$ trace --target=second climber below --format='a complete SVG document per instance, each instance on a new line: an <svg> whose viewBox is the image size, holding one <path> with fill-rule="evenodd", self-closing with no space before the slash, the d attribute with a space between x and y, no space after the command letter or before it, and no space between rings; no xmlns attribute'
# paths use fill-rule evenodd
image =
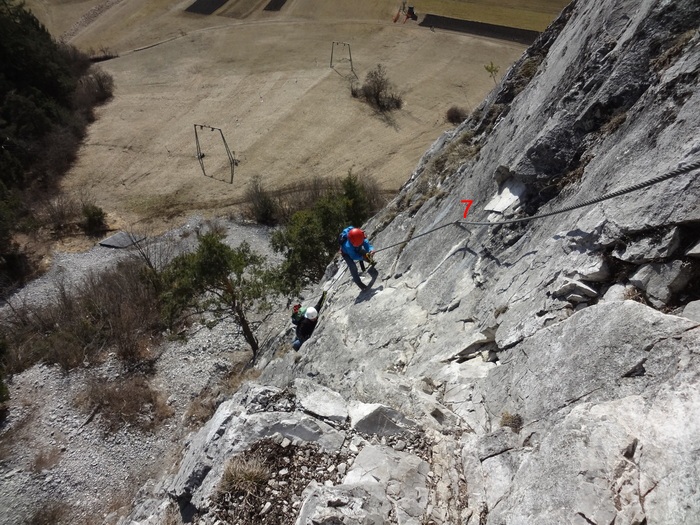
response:
<svg viewBox="0 0 700 525"><path fill-rule="evenodd" d="M318 315L326 299L326 293L325 290L315 307L302 308L301 304L295 305L293 309L292 322L296 327L295 334L295 338L292 344L293 350L298 351L304 342L310 338L316 327L318 320Z"/></svg>
<svg viewBox="0 0 700 525"><path fill-rule="evenodd" d="M353 226L349 226L342 231L339 237L340 253L347 264L354 282L362 290L367 289L367 285L364 284L360 278L355 260L359 261L362 271L364 271L364 261L368 262L370 266L368 272L372 277L376 277L377 271L374 265L373 255L374 249L367 239L365 233L362 229Z"/></svg>

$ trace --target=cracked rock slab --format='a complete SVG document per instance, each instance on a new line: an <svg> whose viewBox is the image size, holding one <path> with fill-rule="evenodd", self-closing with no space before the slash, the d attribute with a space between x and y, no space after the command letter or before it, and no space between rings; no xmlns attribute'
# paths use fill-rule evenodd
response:
<svg viewBox="0 0 700 525"><path fill-rule="evenodd" d="M294 384L297 404L304 410L312 414L338 423L342 423L346 421L348 417L348 410L346 402L341 395L332 390L307 379L295 379Z"/></svg>
<svg viewBox="0 0 700 525"><path fill-rule="evenodd" d="M369 434L375 434L379 436L387 436L413 430L417 428L416 423L407 418L401 413L394 409L378 403L372 404L357 402L350 406L349 412L351 423L351 428L358 432Z"/></svg>

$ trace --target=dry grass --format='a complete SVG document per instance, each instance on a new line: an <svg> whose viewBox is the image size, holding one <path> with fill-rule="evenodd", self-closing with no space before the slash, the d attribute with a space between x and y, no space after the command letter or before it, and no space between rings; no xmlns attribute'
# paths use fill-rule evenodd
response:
<svg viewBox="0 0 700 525"><path fill-rule="evenodd" d="M110 350L114 348L122 359L130 363L138 363L145 357L146 345L162 326L162 322L155 290L143 278L143 262L134 260L120 262L116 267L98 274L94 273L88 274L79 285L70 290L65 282L55 282L55 294L48 298L43 306L11 305L12 315L2 321L1 330L8 334L6 364L8 373L17 373L39 362L58 364L66 371L86 363L99 362L105 349Z"/></svg>
<svg viewBox="0 0 700 525"><path fill-rule="evenodd" d="M34 413L31 412L16 423L9 429L3 431L0 435L0 463L13 455L13 449L16 444L22 442L27 432L31 431L31 424L34 420Z"/></svg>
<svg viewBox="0 0 700 525"><path fill-rule="evenodd" d="M206 388L194 399L189 404L183 417L185 424L189 427L199 427L208 421L213 415L218 407L217 400L220 396L230 397L234 393L238 391L243 384L251 381L255 381L261 374L261 370L253 368L247 368L252 356L251 352L242 352L236 355L238 359L229 375L215 388Z"/></svg>
<svg viewBox="0 0 700 525"><path fill-rule="evenodd" d="M96 410L108 431L113 432L124 426L134 427L143 431L151 431L173 414L173 410L166 404L161 393L151 388L147 380L141 376L134 376L107 382L107 381L96 379L89 381L85 389L75 400L76 405L88 415Z"/></svg>
<svg viewBox="0 0 700 525"><path fill-rule="evenodd" d="M600 128L600 132L604 135L608 135L613 133L625 122L627 117L625 111L614 116L609 120Z"/></svg>
<svg viewBox="0 0 700 525"><path fill-rule="evenodd" d="M237 392L244 383L255 381L259 378L262 372L260 369L252 368L245 368L249 360L245 364L237 366L231 374L224 381L222 385L223 393L227 395Z"/></svg>
<svg viewBox="0 0 700 525"><path fill-rule="evenodd" d="M437 155L428 162L420 180L411 191L400 199L397 204L399 211L412 207L417 195L422 195L421 204L430 198L436 196L441 196L442 192L439 187L441 183L463 165L478 156L481 146L475 138L475 131L466 129L457 139L452 141Z"/></svg>
<svg viewBox="0 0 700 525"><path fill-rule="evenodd" d="M578 161L578 165L557 179L553 186L556 190L556 194L568 187L577 184L581 181L587 165L594 157L590 155L587 155Z"/></svg>
<svg viewBox="0 0 700 525"><path fill-rule="evenodd" d="M160 521L160 525L182 525L183 522L178 508L175 503L171 503L167 508L165 512Z"/></svg>
<svg viewBox="0 0 700 525"><path fill-rule="evenodd" d="M647 300L643 292L637 288L633 286L627 286L623 294L623 300L631 300L645 305L650 306L649 302Z"/></svg>
<svg viewBox="0 0 700 525"><path fill-rule="evenodd" d="M25 524L26 525L59 525L68 524L72 522L70 518L71 508L66 502L51 500L43 503L33 514Z"/></svg>
<svg viewBox="0 0 700 525"><path fill-rule="evenodd" d="M226 466L218 489L219 493L244 494L254 494L264 487L270 478L270 472L263 459L255 455L246 457L244 456L236 456L230 459Z"/></svg>
<svg viewBox="0 0 700 525"><path fill-rule="evenodd" d="M677 59L679 57L686 46L695 36L697 32L697 29L691 29L676 37L676 38L671 46L657 58L652 61L651 66L655 71L660 72L670 67Z"/></svg>
<svg viewBox="0 0 700 525"><path fill-rule="evenodd" d="M522 430L523 426L523 421L522 417L518 414L511 414L507 412L503 412L500 423L501 427L508 427L516 433L518 433Z"/></svg>
<svg viewBox="0 0 700 525"><path fill-rule="evenodd" d="M197 397L190 402L183 416L183 421L185 425L191 428L196 428L201 426L209 420L215 412L217 407L216 402L216 395L208 388L200 393Z"/></svg>
<svg viewBox="0 0 700 525"><path fill-rule="evenodd" d="M511 100L525 89L535 75L545 56L538 54L534 55L529 57L522 62L519 67L514 73L509 81L509 98Z"/></svg>
<svg viewBox="0 0 700 525"><path fill-rule="evenodd" d="M45 449L39 450L35 455L31 465L32 472L39 473L45 470L48 470L54 467L60 461L61 455L61 451L56 447L51 447Z"/></svg>

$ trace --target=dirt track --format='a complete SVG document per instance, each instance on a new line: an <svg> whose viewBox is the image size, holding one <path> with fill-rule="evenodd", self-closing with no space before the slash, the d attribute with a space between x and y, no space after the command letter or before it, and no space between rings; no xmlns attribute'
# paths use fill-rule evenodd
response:
<svg viewBox="0 0 700 525"><path fill-rule="evenodd" d="M216 215L234 211L252 177L261 176L270 189L316 176L342 177L349 171L372 174L385 190L398 190L429 145L451 126L443 121L446 110L454 104L473 109L494 85L483 65L492 61L504 71L525 49L521 44L420 27L414 22L392 24L396 2L325 0L288 0L280 12L262 11L267 2L230 1L212 17L184 12L191 2L121 0L100 11L99 16L77 32L71 42L86 49L107 48L122 55L100 65L115 77L115 98L99 112L75 166L65 180L64 189L70 193L89 192L111 217L114 227L126 227L142 221L153 222L157 228L174 225L193 212ZM332 41L350 43L354 68L360 80L380 62L391 80L404 95L405 108L384 118L350 96L351 64L336 48L337 67L329 68ZM220 127L239 161L233 185L216 181L230 176L226 154L218 134L200 136L209 178L203 176L195 154L194 123ZM78 11L75 2L57 2L56 9ZM245 8L251 14L244 20L233 19L230 14ZM101 3L91 1L79 3L86 13ZM62 32L75 27L63 22Z"/></svg>

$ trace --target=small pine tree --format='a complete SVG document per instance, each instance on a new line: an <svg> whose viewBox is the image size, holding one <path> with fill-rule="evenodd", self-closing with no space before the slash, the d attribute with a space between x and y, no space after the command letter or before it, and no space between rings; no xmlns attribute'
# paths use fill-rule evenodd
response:
<svg viewBox="0 0 700 525"><path fill-rule="evenodd" d="M497 84L496 78L498 73L500 69L500 67L496 65L491 61L488 65L484 65L485 70L487 71L494 82L494 84Z"/></svg>
<svg viewBox="0 0 700 525"><path fill-rule="evenodd" d="M259 344L248 317L249 312L258 307L262 307L269 294L274 292L273 287L276 282L273 272L266 266L264 257L252 251L246 241L234 249L222 242L220 236L209 232L201 237L197 249L193 252L176 257L160 276L163 280L162 299L171 323L180 315L190 309L213 312L222 315L231 315L241 328L245 339L253 352L253 361L257 356Z"/></svg>
<svg viewBox="0 0 700 525"><path fill-rule="evenodd" d="M356 175L349 171L347 176L342 181L343 195L346 201L346 213L343 222L360 225L364 223L371 215L371 208L369 199L364 188Z"/></svg>

